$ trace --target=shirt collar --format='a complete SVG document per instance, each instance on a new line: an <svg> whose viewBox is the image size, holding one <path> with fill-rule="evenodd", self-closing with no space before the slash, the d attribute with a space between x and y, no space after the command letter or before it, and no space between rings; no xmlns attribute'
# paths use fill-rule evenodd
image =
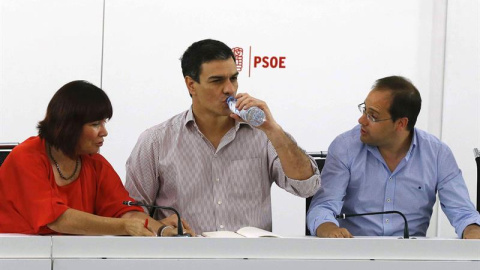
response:
<svg viewBox="0 0 480 270"><path fill-rule="evenodd" d="M186 115L185 118L185 125L186 127L188 123L191 122L195 123L195 119L194 118L192 106L190 106L189 110L188 110Z"/></svg>
<svg viewBox="0 0 480 270"><path fill-rule="evenodd" d="M186 127L189 123L193 123L194 126L197 127L194 116L193 112L193 108L191 105L185 117L185 125ZM246 127L252 128L250 125L244 122L235 121L235 131L238 131L241 126L248 126Z"/></svg>
<svg viewBox="0 0 480 270"><path fill-rule="evenodd" d="M414 128L412 132L413 132L413 138L411 144L407 153L405 157L406 161L408 161L414 153L414 149L416 148L418 142L416 128ZM376 156L378 160L383 160L377 146L366 145L368 150Z"/></svg>
<svg viewBox="0 0 480 270"><path fill-rule="evenodd" d="M405 157L406 161L408 161L411 157L413 154L418 142L416 129L415 127L412 131L413 135L412 141L408 151Z"/></svg>

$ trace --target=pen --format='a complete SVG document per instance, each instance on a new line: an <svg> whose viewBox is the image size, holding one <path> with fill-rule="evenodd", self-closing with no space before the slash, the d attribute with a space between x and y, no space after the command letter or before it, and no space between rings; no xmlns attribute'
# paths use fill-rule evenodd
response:
<svg viewBox="0 0 480 270"><path fill-rule="evenodd" d="M145 222L144 227L148 229L148 219L149 218L145 219Z"/></svg>

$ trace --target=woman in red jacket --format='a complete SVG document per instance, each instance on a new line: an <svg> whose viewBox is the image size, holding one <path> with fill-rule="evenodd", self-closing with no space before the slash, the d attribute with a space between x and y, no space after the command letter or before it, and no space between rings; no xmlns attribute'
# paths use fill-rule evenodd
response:
<svg viewBox="0 0 480 270"><path fill-rule="evenodd" d="M105 127L106 121L112 117L113 111L109 98L103 90L85 81L73 81L60 88L49 103L45 119L38 123L39 135L28 139L14 148L0 168L0 197L3 201L0 205L0 233L50 234L113 235L155 236L158 230L163 224L147 216L141 207L123 205L122 202L131 200L119 177L105 158L98 153L108 133ZM163 234L172 236L176 230L170 226ZM168 218L164 221L172 224Z"/></svg>

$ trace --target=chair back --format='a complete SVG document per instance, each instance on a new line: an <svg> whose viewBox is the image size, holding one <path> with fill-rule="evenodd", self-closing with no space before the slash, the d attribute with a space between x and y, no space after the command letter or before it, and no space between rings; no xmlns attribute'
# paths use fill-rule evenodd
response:
<svg viewBox="0 0 480 270"><path fill-rule="evenodd" d="M1 166L8 155L13 149L14 147L18 145L18 143L14 142L8 142L4 143L0 142L0 166Z"/></svg>
<svg viewBox="0 0 480 270"><path fill-rule="evenodd" d="M480 151L476 148L474 148L474 154L477 167L477 191L476 196L477 194L476 207L477 210L480 214Z"/></svg>
<svg viewBox="0 0 480 270"><path fill-rule="evenodd" d="M317 164L319 171L320 172L321 172L324 166L326 157L327 157L327 151L322 151L318 152L310 152L306 154L308 154L312 157L313 157ZM306 198L306 211L307 213L313 196L311 197ZM311 235L308 229L308 227L306 224L306 228L305 235Z"/></svg>

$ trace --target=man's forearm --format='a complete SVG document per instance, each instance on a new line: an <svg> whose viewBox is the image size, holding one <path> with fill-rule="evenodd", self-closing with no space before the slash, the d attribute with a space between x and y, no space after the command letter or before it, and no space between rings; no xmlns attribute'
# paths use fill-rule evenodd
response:
<svg viewBox="0 0 480 270"><path fill-rule="evenodd" d="M299 180L305 180L309 178L314 174L314 170L308 157L298 146L291 138L290 139L279 125L278 128L270 131L266 131L267 136L271 142L276 151L282 166L284 172L286 176L292 179Z"/></svg>

